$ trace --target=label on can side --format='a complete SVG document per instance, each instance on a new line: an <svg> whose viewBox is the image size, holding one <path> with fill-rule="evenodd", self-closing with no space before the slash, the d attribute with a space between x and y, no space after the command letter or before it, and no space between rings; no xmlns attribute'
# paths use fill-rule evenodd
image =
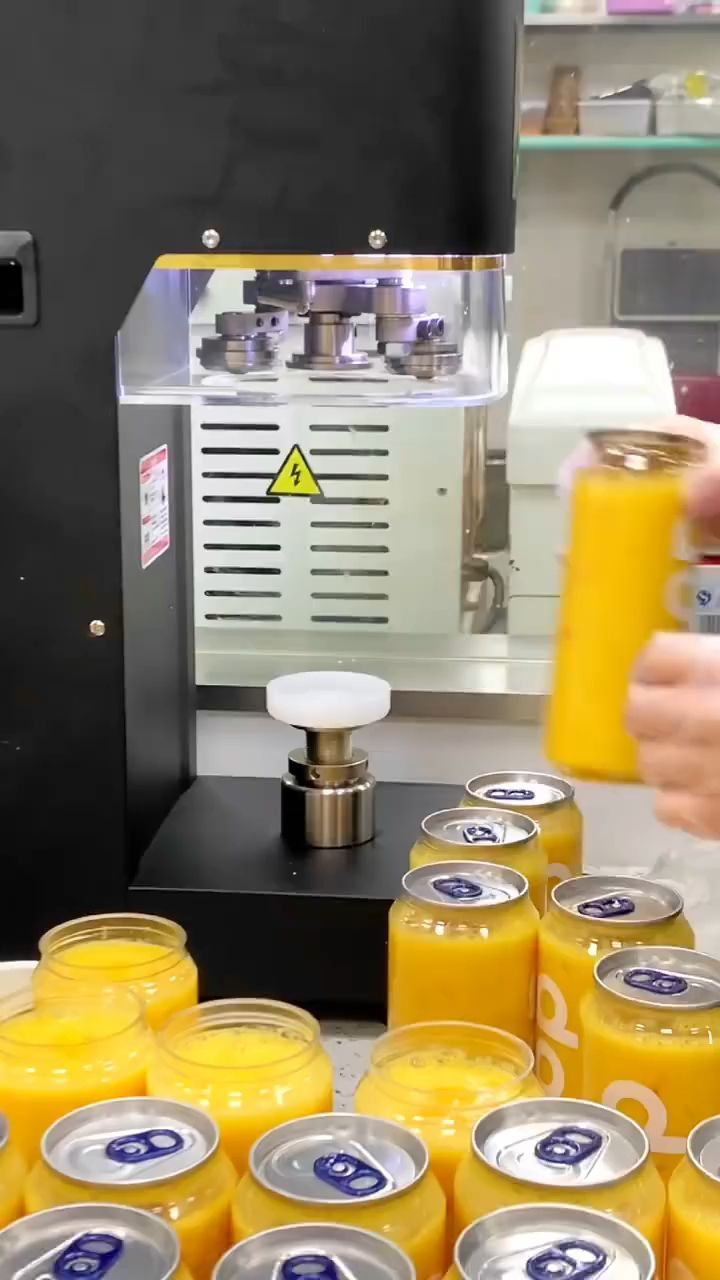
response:
<svg viewBox="0 0 720 1280"><path fill-rule="evenodd" d="M720 563L696 565L693 572L694 606L692 628L696 633L712 635L720 634Z"/></svg>

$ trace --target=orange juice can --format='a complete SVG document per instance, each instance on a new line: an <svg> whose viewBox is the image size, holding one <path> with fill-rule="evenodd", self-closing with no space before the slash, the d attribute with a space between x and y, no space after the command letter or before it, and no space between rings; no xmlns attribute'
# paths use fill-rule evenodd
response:
<svg viewBox="0 0 720 1280"><path fill-rule="evenodd" d="M684 914L683 900L675 889L640 877L610 876L581 876L558 885L551 895L550 908L540 924L538 938L538 991L536 1069L542 1085L554 1096L581 1097L582 1075L580 1006L583 998L593 988L595 963L601 956L629 947L650 943L687 947L694 946L694 934Z"/></svg>
<svg viewBox="0 0 720 1280"><path fill-rule="evenodd" d="M88 1203L61 1207L24 1217L0 1232L0 1276L14 1280L72 1280L85 1276L89 1280L193 1280L181 1261L177 1237L170 1227L158 1217L142 1210L118 1205Z"/></svg>
<svg viewBox="0 0 720 1280"><path fill-rule="evenodd" d="M642 1233L659 1257L663 1254L666 1199L665 1187L652 1161L647 1136L632 1119L610 1108L579 1100L545 1098L511 1103L490 1113L475 1125L471 1150L459 1168L455 1184L454 1223L457 1234L473 1222L497 1210L517 1204L571 1204L612 1214Z"/></svg>
<svg viewBox="0 0 720 1280"><path fill-rule="evenodd" d="M352 1114L331 1113L287 1122L260 1139L251 1150L249 1172L241 1179L233 1203L234 1236L237 1242L283 1225L318 1223L339 1224L375 1232L396 1244L414 1263L418 1280L439 1280L444 1270L446 1219L446 1200L430 1168L427 1148L417 1136L387 1120Z"/></svg>
<svg viewBox="0 0 720 1280"><path fill-rule="evenodd" d="M195 1280L210 1280L212 1269L231 1243L231 1198L237 1179L232 1163L220 1148L219 1128L208 1114L184 1103L142 1097L114 1100L82 1108L56 1122L45 1134L42 1144L42 1157L29 1174L25 1190L26 1211L33 1213L61 1205L91 1201L123 1204L157 1213L173 1227L180 1241L183 1259Z"/></svg>
<svg viewBox="0 0 720 1280"><path fill-rule="evenodd" d="M444 1019L480 1023L501 1028L530 1043L534 1043L536 964L538 913L530 901L527 879L514 870L489 863L459 861L430 864L410 870L403 878L403 896L392 906L389 919L388 1020L390 1027Z"/></svg>
<svg viewBox="0 0 720 1280"><path fill-rule="evenodd" d="M647 1242L632 1227L608 1214L572 1205L547 1205L527 1204L499 1210L472 1224L459 1238L455 1247L454 1264L446 1280L660 1280L653 1251Z"/></svg>
<svg viewBox="0 0 720 1280"><path fill-rule="evenodd" d="M481 806L502 808L523 814L538 823L540 843L547 857L548 869L548 893L551 893L556 884L583 873L583 818L576 802L574 787L564 779L544 774L505 771L479 775L471 779L466 785L463 805L470 807Z"/></svg>
<svg viewBox="0 0 720 1280"><path fill-rule="evenodd" d="M223 1259L214 1273L213 1280L417 1280L412 1262L394 1243L374 1233L339 1224L317 1223L282 1227L256 1235L236 1245Z"/></svg>
<svg viewBox="0 0 720 1280"><path fill-rule="evenodd" d="M11 1140L8 1121L0 1113L0 1228L7 1226L23 1213L23 1186L26 1173L26 1166L24 1160Z"/></svg>
<svg viewBox="0 0 720 1280"><path fill-rule="evenodd" d="M632 782L639 781L637 747L625 724L625 710L633 666L655 632L685 630L689 627L689 541L683 516L688 469L703 462L706 448L696 440L647 430L591 432L595 463L578 474L573 492L571 540L562 595L553 688L546 734L546 755L574 777Z"/></svg>
<svg viewBox="0 0 720 1280"><path fill-rule="evenodd" d="M668 1187L667 1273L670 1280L690 1277L694 1280L717 1280L720 1251L720 1117L715 1116L701 1123L689 1136L686 1155L673 1174Z"/></svg>
<svg viewBox="0 0 720 1280"><path fill-rule="evenodd" d="M583 1034L583 1096L632 1115L645 1128L658 1169L667 1181L684 1155L689 1134L703 1120L720 1112L720 960L685 948L644 946L603 957L595 968L595 990L584 999L581 1011Z"/></svg>
<svg viewBox="0 0 720 1280"><path fill-rule="evenodd" d="M460 807L433 813L423 820L419 837L410 852L410 868L442 861L475 860L507 866L525 876L529 884L531 900L541 914L545 911L547 891L547 857L540 844L539 828L536 822L522 814L505 810Z"/></svg>

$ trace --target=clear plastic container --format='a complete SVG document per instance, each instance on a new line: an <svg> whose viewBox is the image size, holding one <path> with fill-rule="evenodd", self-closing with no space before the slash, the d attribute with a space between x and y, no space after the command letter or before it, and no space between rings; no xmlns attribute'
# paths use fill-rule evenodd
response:
<svg viewBox="0 0 720 1280"><path fill-rule="evenodd" d="M0 1110L7 1116L15 1142L28 1164L38 1158L42 1135L54 1121L76 1108L105 1099L144 1094L151 1039L138 998L130 991L116 990L33 1001L23 995L0 1002Z"/></svg>
<svg viewBox="0 0 720 1280"><path fill-rule="evenodd" d="M219 1124L223 1145L239 1173L245 1172L251 1145L268 1130L292 1118L330 1110L333 1104L333 1066L321 1043L319 1025L313 1017L301 1009L279 1002L247 999L210 1002L176 1014L157 1036L157 1047L148 1076L148 1093L157 1097L174 1098L207 1110Z"/></svg>
<svg viewBox="0 0 720 1280"><path fill-rule="evenodd" d="M490 1027L458 1022L431 1022L394 1030L379 1038L373 1048L369 1070L361 1081L355 1096L356 1111L397 1121L422 1138L430 1151L431 1165L448 1197L452 1195L455 1173L462 1158L469 1152L473 1127L477 1120L492 1108L516 1098L542 1096L542 1090L533 1073L534 1057L527 1044L511 1034Z"/></svg>
<svg viewBox="0 0 720 1280"><path fill-rule="evenodd" d="M44 934L39 945L41 960L33 980L34 989L38 997L70 994L81 987L106 987L119 985L133 990L143 1001L149 1024L155 1029L160 1028L175 1011L196 1005L198 997L198 975L196 967L186 948L187 936L181 926L167 919L140 914L124 913L84 917L61 924Z"/></svg>

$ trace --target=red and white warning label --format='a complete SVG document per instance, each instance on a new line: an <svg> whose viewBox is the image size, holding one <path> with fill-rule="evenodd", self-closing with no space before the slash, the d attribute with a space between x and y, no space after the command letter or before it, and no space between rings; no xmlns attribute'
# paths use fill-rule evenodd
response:
<svg viewBox="0 0 720 1280"><path fill-rule="evenodd" d="M169 451L167 445L163 445L140 458L139 463L140 510L141 532L141 565L143 570L147 568L170 548L169 490Z"/></svg>

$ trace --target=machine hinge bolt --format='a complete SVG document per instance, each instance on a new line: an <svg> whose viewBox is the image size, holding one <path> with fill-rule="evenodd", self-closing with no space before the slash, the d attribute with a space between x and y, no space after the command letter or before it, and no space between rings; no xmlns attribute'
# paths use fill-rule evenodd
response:
<svg viewBox="0 0 720 1280"><path fill-rule="evenodd" d="M202 235L202 242L205 248L212 250L216 249L220 243L220 234L215 228L207 228Z"/></svg>
<svg viewBox="0 0 720 1280"><path fill-rule="evenodd" d="M368 237L368 241L371 248L375 250L380 250L385 248L388 242L387 234L380 228L371 230L371 231Z"/></svg>
<svg viewBox="0 0 720 1280"><path fill-rule="evenodd" d="M106 625L103 620L95 619L90 622L89 627L90 634L94 637L101 637L105 635L106 629Z"/></svg>

